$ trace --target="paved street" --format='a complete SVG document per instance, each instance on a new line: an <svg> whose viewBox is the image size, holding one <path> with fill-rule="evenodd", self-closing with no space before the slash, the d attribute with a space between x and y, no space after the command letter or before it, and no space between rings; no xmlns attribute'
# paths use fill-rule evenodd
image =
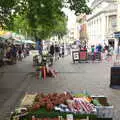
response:
<svg viewBox="0 0 120 120"><path fill-rule="evenodd" d="M30 93L39 92L46 92L44 93L53 92L62 92L66 90L76 91L74 92L86 90L91 94L94 95L103 95L108 96L108 98L111 104L114 105L117 112L119 115L120 107L120 102L119 104L120 98L120 90L114 90L110 88L109 89L110 75L110 68L111 64L107 63L79 63L73 64L70 56L67 57L63 58L62 58L58 61L55 63L55 67L58 72L59 72L56 78L49 78L45 80L36 80L33 73L32 66L32 58L30 57L26 58L23 62L12 66L7 66L0 68L0 120L4 120L4 115L6 119L7 120L8 120L9 114L20 101L18 100L23 97L26 92ZM115 120L120 120L120 116L119 119Z"/></svg>

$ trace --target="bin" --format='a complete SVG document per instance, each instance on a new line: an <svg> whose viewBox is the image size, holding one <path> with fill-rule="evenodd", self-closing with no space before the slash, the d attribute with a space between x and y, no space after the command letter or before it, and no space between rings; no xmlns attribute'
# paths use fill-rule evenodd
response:
<svg viewBox="0 0 120 120"><path fill-rule="evenodd" d="M110 87L115 88L120 88L120 66L113 66L115 67L111 67L111 76Z"/></svg>

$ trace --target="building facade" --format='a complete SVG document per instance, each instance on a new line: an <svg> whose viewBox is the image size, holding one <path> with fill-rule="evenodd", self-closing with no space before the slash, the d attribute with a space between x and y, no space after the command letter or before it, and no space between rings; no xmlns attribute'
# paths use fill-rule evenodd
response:
<svg viewBox="0 0 120 120"><path fill-rule="evenodd" d="M83 45L87 45L86 44L88 41L87 29L87 25L86 22L87 24L86 18L86 14L81 14L81 15L77 17L77 19L79 22L79 39Z"/></svg>
<svg viewBox="0 0 120 120"><path fill-rule="evenodd" d="M100 44L105 45L103 44L112 45L115 49L117 42L116 44L116 40L114 36L114 32L116 31L117 25L117 2L116 2L113 0L94 0L92 4L91 5L92 10L92 14L88 16L87 17L88 36L89 42L89 46L91 45L95 45Z"/></svg>

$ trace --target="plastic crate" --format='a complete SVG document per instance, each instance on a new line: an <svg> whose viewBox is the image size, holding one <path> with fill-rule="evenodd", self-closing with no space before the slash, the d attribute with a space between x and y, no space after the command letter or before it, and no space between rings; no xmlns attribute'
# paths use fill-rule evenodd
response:
<svg viewBox="0 0 120 120"><path fill-rule="evenodd" d="M108 97L102 96L91 96L94 98L98 99L100 103L102 106L96 106L97 112L97 117L102 119L103 118L107 118L105 119L110 118L112 119L113 117L113 112L114 114L113 109L114 107L109 104L107 98Z"/></svg>

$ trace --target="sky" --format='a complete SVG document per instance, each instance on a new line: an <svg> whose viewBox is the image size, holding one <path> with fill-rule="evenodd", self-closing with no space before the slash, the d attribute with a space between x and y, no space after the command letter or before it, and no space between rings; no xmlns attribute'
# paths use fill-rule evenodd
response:
<svg viewBox="0 0 120 120"><path fill-rule="evenodd" d="M76 20L76 15L75 17L74 12L67 8L63 8L64 13L68 16L68 26L67 24L68 29L71 29L73 24L74 24Z"/></svg>

